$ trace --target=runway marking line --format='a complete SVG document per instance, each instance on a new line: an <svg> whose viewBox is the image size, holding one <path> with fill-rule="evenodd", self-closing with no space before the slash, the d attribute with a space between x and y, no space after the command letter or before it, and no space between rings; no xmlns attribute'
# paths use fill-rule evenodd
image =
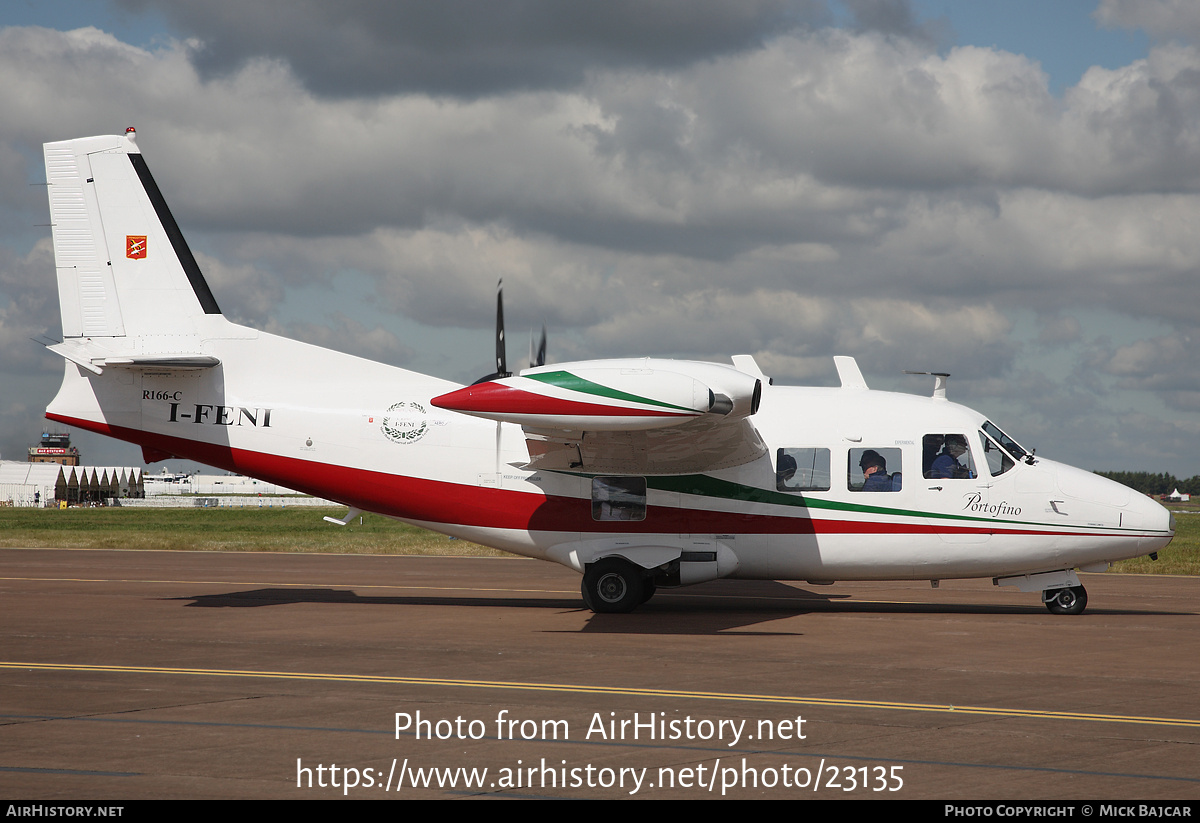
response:
<svg viewBox="0 0 1200 823"><path fill-rule="evenodd" d="M152 674L295 680L512 690L743 702L975 715L979 716L1098 722L1200 728L1200 720L1190 719L1022 709L809 697L780 695L730 693L561 684L320 673L71 664L58 664L0 661L0 669L27 669L43 671L66 671L123 674Z"/></svg>

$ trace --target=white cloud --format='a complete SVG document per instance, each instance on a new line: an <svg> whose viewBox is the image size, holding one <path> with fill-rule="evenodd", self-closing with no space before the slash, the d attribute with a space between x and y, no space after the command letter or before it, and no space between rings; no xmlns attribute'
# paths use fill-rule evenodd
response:
<svg viewBox="0 0 1200 823"><path fill-rule="evenodd" d="M375 283L375 306L432 329L488 327L496 279L505 278L511 327L550 325L555 358L636 354L712 357L754 352L768 372L796 382L830 374L829 354L858 354L866 369L937 368L973 376L1012 374L1030 351L1079 345L1085 334L1070 319L1080 307L1159 321L1172 340L1194 327L1200 284L1200 50L1164 44L1126 67L1092 70L1057 98L1036 60L992 48L958 47L939 55L922 39L868 31L790 29L761 43L650 69L597 65L578 83L458 98L425 93L313 94L285 61L252 54L209 76L196 70L194 43L168 42L154 50L135 48L104 32L0 29L0 181L37 180L41 141L139 126L139 143L227 313L255 324L394 362L406 362L417 343L383 322L355 320L345 306L299 319L272 319L292 288L328 289L340 271L362 272ZM41 370L40 355L20 355L17 340L54 322L53 279L46 246L10 228L0 239L0 335L6 372ZM1144 341L1113 352L1094 367L1111 381L1135 380L1129 362L1145 370L1135 387L1194 412L1195 368L1164 364L1165 342ZM4 186L0 207L26 225L45 223L43 202L32 208L29 186ZM1010 318L1026 309L1052 320L1024 339ZM1113 1L1100 7L1103 21L1132 20L1130 7Z"/></svg>

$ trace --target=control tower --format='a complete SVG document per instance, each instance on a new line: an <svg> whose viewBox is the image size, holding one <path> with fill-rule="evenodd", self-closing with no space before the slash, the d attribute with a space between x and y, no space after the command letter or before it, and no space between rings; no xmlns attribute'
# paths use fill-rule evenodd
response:
<svg viewBox="0 0 1200 823"><path fill-rule="evenodd" d="M68 466L78 466L80 462L80 454L79 449L70 445L70 432L43 432L39 445L29 447L27 463L55 463Z"/></svg>

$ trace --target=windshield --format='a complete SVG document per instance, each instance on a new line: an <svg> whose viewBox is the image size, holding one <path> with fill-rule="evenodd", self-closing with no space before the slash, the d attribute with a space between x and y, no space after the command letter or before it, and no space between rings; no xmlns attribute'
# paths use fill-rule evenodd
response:
<svg viewBox="0 0 1200 823"><path fill-rule="evenodd" d="M1005 449L1012 457L1019 461L1025 458L1028 453L1022 447L989 421L983 424L983 430Z"/></svg>
<svg viewBox="0 0 1200 823"><path fill-rule="evenodd" d="M979 437L984 451L985 457L990 473L994 477L998 477L1012 468L1015 464L1008 454L987 436L984 432L980 430Z"/></svg>

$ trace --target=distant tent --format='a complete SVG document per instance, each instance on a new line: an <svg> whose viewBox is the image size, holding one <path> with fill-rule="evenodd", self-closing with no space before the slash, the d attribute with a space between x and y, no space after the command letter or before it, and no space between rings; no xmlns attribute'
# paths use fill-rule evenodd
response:
<svg viewBox="0 0 1200 823"><path fill-rule="evenodd" d="M66 466L55 463L34 463L0 460L0 501L25 506L44 505L51 500L100 503L107 498L144 498L143 469L128 467L96 467Z"/></svg>

